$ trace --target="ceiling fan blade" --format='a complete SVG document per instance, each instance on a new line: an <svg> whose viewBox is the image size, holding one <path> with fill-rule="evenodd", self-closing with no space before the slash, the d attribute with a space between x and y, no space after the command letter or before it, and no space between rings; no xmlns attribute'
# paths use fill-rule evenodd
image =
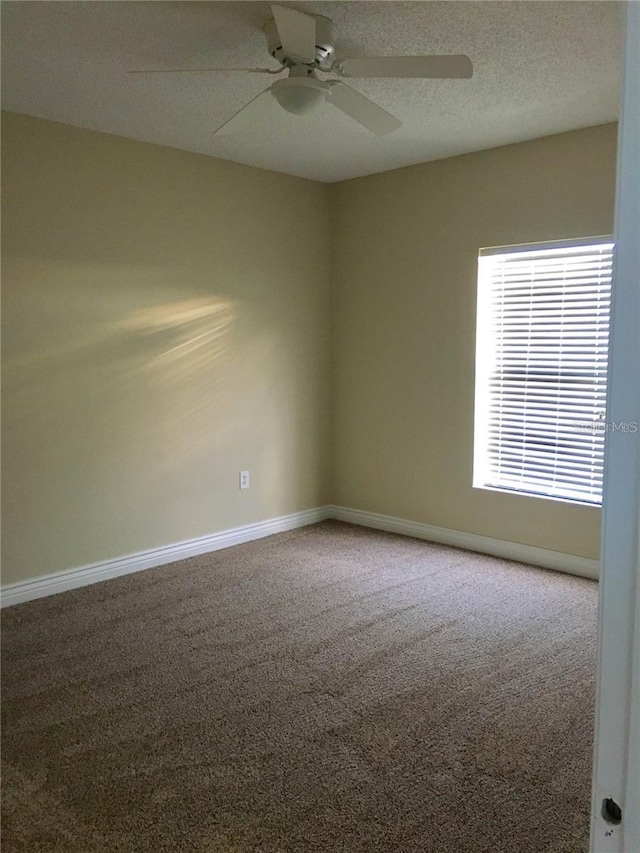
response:
<svg viewBox="0 0 640 853"><path fill-rule="evenodd" d="M369 78L385 77L390 78L434 78L465 79L472 78L473 68L470 58L464 55L426 55L418 56L370 57L345 59L337 63L337 71L348 77Z"/></svg>
<svg viewBox="0 0 640 853"><path fill-rule="evenodd" d="M272 101L270 87L268 87L257 95L235 113L225 122L214 131L214 136L220 136L229 135L240 132L245 129L250 125L259 122L261 118L265 118L271 108Z"/></svg>
<svg viewBox="0 0 640 853"><path fill-rule="evenodd" d="M397 129L402 123L396 118L381 107L351 87L339 81L326 81L330 83L329 100L336 107L367 129L377 135L384 135Z"/></svg>
<svg viewBox="0 0 640 853"><path fill-rule="evenodd" d="M310 63L314 62L316 57L315 49L316 41L316 21L314 17L291 8L275 5L271 6L284 53L288 56L296 58L303 62Z"/></svg>
<svg viewBox="0 0 640 853"><path fill-rule="evenodd" d="M139 69L126 71L129 74L145 74L168 73L190 73L213 72L234 72L239 71L251 73L279 74L286 69L282 67L276 70L261 68L230 67L228 68L189 68L167 69Z"/></svg>

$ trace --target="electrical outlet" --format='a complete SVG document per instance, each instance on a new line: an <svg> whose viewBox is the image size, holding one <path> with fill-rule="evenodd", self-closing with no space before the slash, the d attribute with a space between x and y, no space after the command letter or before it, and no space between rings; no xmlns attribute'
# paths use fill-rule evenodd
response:
<svg viewBox="0 0 640 853"><path fill-rule="evenodd" d="M248 470L239 472L239 487L241 490L250 488L250 474Z"/></svg>

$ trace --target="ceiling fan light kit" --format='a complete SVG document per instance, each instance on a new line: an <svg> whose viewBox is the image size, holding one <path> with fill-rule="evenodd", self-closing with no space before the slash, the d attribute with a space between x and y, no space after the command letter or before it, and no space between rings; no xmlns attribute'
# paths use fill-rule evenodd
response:
<svg viewBox="0 0 640 853"><path fill-rule="evenodd" d="M401 126L401 122L377 104L344 82L344 78L467 79L474 73L471 60L465 55L442 55L366 57L357 58L337 57L335 48L336 32L332 21L325 16L304 13L290 7L272 5L273 16L263 26L269 53L281 65L281 69L184 69L185 72L204 71L245 71L251 73L277 74L287 71L288 77L279 79L252 99L214 131L214 135L241 132L250 120L263 118L271 95L286 112L296 115L313 113L324 103L331 104L371 133L381 136L392 132ZM338 79L321 80L316 76L318 72L337 75ZM171 69L166 69L166 73L176 73Z"/></svg>
<svg viewBox="0 0 640 853"><path fill-rule="evenodd" d="M290 76L289 78L277 80L270 88L271 93L283 109L292 114L301 115L315 111L327 98L328 84L314 77L298 77Z"/></svg>

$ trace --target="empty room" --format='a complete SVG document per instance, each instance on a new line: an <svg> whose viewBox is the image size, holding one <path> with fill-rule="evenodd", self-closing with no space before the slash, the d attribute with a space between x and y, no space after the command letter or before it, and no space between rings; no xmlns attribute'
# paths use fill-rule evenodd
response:
<svg viewBox="0 0 640 853"><path fill-rule="evenodd" d="M631 730L631 704L602 681L625 667L602 667L631 616L603 594L604 539L631 554L615 501L633 507L608 467L637 445L637 415L615 369L627 332L611 333L615 291L620 210L621 90L626 8L619 2L99 2L4 2L2 6L2 841L6 851L426 851L430 853L634 853L623 841L626 794L602 770ZM608 709L604 693L628 716L597 728ZM610 629L598 628L604 600Z"/></svg>

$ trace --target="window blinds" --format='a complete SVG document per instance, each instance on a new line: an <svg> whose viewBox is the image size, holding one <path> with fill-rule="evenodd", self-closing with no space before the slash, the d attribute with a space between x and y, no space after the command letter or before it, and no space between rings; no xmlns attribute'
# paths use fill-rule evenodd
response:
<svg viewBox="0 0 640 853"><path fill-rule="evenodd" d="M606 393L613 244L600 238L585 242L481 251L479 261L476 380L476 418L474 464L474 485L600 505L602 491Z"/></svg>

